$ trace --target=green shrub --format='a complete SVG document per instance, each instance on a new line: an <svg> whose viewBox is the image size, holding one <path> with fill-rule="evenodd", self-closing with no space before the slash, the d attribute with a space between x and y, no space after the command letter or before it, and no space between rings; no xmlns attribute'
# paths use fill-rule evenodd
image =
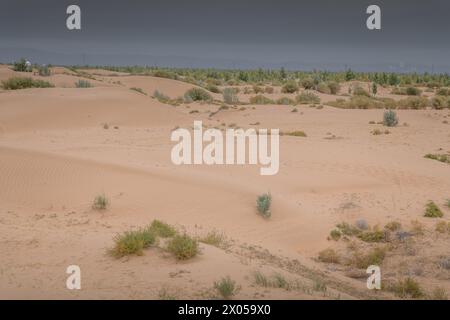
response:
<svg viewBox="0 0 450 320"><path fill-rule="evenodd" d="M264 274L259 271L257 271L252 275L254 275L254 279L255 283L256 284L263 287L269 287L271 286L271 282L270 281Z"/></svg>
<svg viewBox="0 0 450 320"><path fill-rule="evenodd" d="M199 239L200 242L210 245L220 248L224 248L228 247L228 243L226 238L224 234L216 231L212 231L207 233L207 235Z"/></svg>
<svg viewBox="0 0 450 320"><path fill-rule="evenodd" d="M375 229L376 230L369 231L365 231L358 235L358 238L365 242L382 242L386 241L386 234L384 231Z"/></svg>
<svg viewBox="0 0 450 320"><path fill-rule="evenodd" d="M425 97L408 97L408 98L400 100L397 102L397 106L402 109L416 109L414 110L422 109L426 108L428 105L428 99Z"/></svg>
<svg viewBox="0 0 450 320"><path fill-rule="evenodd" d="M30 88L48 88L53 87L53 85L46 81L40 80L35 80L31 78L14 77L7 80L2 81L2 87L6 90L14 90Z"/></svg>
<svg viewBox="0 0 450 320"><path fill-rule="evenodd" d="M272 100L262 95L257 95L252 97L251 97L249 101L250 101L250 104L264 105L269 104L274 104L276 103Z"/></svg>
<svg viewBox="0 0 450 320"><path fill-rule="evenodd" d="M280 135L285 136L303 137L307 137L307 134L303 131L297 130L295 131L285 132L281 132Z"/></svg>
<svg viewBox="0 0 450 320"><path fill-rule="evenodd" d="M136 255L143 255L143 249L147 248L156 243L156 236L149 228L145 228L134 231L128 231L122 234L116 235L114 239L115 245L112 249L109 250L109 253L116 258L120 258L124 256L135 254Z"/></svg>
<svg viewBox="0 0 450 320"><path fill-rule="evenodd" d="M302 87L307 90L315 88L314 87L314 80L310 78L306 78L301 81L301 83Z"/></svg>
<svg viewBox="0 0 450 320"><path fill-rule="evenodd" d="M341 238L342 234L341 233L338 229L334 229L330 231L330 234L329 239L331 239L335 241L337 241Z"/></svg>
<svg viewBox="0 0 450 320"><path fill-rule="evenodd" d="M330 248L320 251L318 257L319 261L326 263L333 263L337 264L340 262L340 258L336 251L334 249Z"/></svg>
<svg viewBox="0 0 450 320"><path fill-rule="evenodd" d="M449 102L446 97L440 96L436 96L431 99L431 106L436 109L439 110L450 106L449 103Z"/></svg>
<svg viewBox="0 0 450 320"><path fill-rule="evenodd" d="M320 103L320 99L316 94L309 92L302 92L301 94L297 95L296 100L298 103L303 104L316 104Z"/></svg>
<svg viewBox="0 0 450 320"><path fill-rule="evenodd" d="M346 222L343 222L336 225L337 229L344 235L349 236L353 236L357 235L361 233L361 230L358 228Z"/></svg>
<svg viewBox="0 0 450 320"><path fill-rule="evenodd" d="M331 81L327 83L328 86L330 90L330 93L334 95L338 94L340 90L340 86L339 83L338 83L334 81Z"/></svg>
<svg viewBox="0 0 450 320"><path fill-rule="evenodd" d="M207 102L212 100L212 96L205 90L200 88L191 88L184 94L185 100L190 101L207 101Z"/></svg>
<svg viewBox="0 0 450 320"><path fill-rule="evenodd" d="M21 58L21 59L15 62L14 62L13 66L13 70L19 72L30 72L33 70L29 67L27 67L26 60L23 58Z"/></svg>
<svg viewBox="0 0 450 320"><path fill-rule="evenodd" d="M95 210L105 210L109 206L109 202L108 198L104 195L100 195L96 196L93 202L92 207Z"/></svg>
<svg viewBox="0 0 450 320"><path fill-rule="evenodd" d="M357 268L363 269L367 269L370 265L376 265L381 266L381 265L385 258L386 254L386 249L382 247L376 247L372 249L366 254L356 251L353 256L351 260L350 259L349 264Z"/></svg>
<svg viewBox="0 0 450 320"><path fill-rule="evenodd" d="M223 98L225 103L230 104L238 104L239 102L239 101L235 88L225 88L223 91Z"/></svg>
<svg viewBox="0 0 450 320"><path fill-rule="evenodd" d="M181 235L175 235L169 242L167 247L168 251L175 255L176 259L181 260L186 260L195 257L199 251L198 244L197 240L192 238L186 234Z"/></svg>
<svg viewBox="0 0 450 320"><path fill-rule="evenodd" d="M395 111L391 110L386 110L383 115L383 124L386 126L391 127L395 127L398 123L399 120Z"/></svg>
<svg viewBox="0 0 450 320"><path fill-rule="evenodd" d="M380 99L363 96L352 96L349 100L339 99L329 102L328 104L334 107L346 109L379 109L386 108L394 103L390 100Z"/></svg>
<svg viewBox="0 0 450 320"><path fill-rule="evenodd" d="M316 90L322 93L329 94L331 94L331 91L327 83L323 82L322 82L317 85Z"/></svg>
<svg viewBox="0 0 450 320"><path fill-rule="evenodd" d="M157 90L155 90L153 94L153 97L157 99L159 102L164 103L168 103L171 99L170 97L162 93Z"/></svg>
<svg viewBox="0 0 450 320"><path fill-rule="evenodd" d="M391 221L386 224L384 228L390 231L397 231L401 229L401 223L397 221Z"/></svg>
<svg viewBox="0 0 450 320"><path fill-rule="evenodd" d="M175 229L175 228L168 224L158 220L154 220L148 229L152 232L157 236L164 238L171 237L175 236L177 233Z"/></svg>
<svg viewBox="0 0 450 320"><path fill-rule="evenodd" d="M450 165L450 155L446 154L427 154L423 157L430 159L439 161L445 163L449 163Z"/></svg>
<svg viewBox="0 0 450 320"><path fill-rule="evenodd" d="M282 93L294 93L298 91L300 89L295 81L288 81L282 88Z"/></svg>
<svg viewBox="0 0 450 320"><path fill-rule="evenodd" d="M358 85L353 87L353 95L357 96L361 96L370 97L370 95L366 90L361 87L361 86Z"/></svg>
<svg viewBox="0 0 450 320"><path fill-rule="evenodd" d="M79 80L75 83L76 88L91 88L92 86L92 85L89 81L81 79Z"/></svg>
<svg viewBox="0 0 450 320"><path fill-rule="evenodd" d="M426 204L424 216L426 217L435 218L439 218L443 217L443 214L439 207L432 201L430 201Z"/></svg>
<svg viewBox="0 0 450 320"><path fill-rule="evenodd" d="M221 91L217 86L213 84L209 84L207 87L207 90L213 93L221 93Z"/></svg>
<svg viewBox="0 0 450 320"><path fill-rule="evenodd" d="M449 96L450 94L450 89L448 88L439 88L436 93L436 95L445 96Z"/></svg>
<svg viewBox="0 0 450 320"><path fill-rule="evenodd" d="M407 87L406 90L406 94L412 96L420 96L422 92L421 91L421 90L415 87Z"/></svg>
<svg viewBox="0 0 450 320"><path fill-rule="evenodd" d="M233 296L239 291L239 287L237 286L235 281L231 280L232 279L228 276L224 278L223 278L219 281L214 283L214 287L218 292L224 299L229 299Z"/></svg>
<svg viewBox="0 0 450 320"><path fill-rule="evenodd" d="M410 277L405 278L407 279L401 279L399 280L395 283L391 285L388 289L393 292L398 296L402 298L411 298L415 299L417 298L421 298L425 296L425 294L417 281Z"/></svg>
<svg viewBox="0 0 450 320"><path fill-rule="evenodd" d="M270 193L266 193L257 197L257 202L256 200L258 213L262 215L263 217L267 218L271 216L270 208L271 204L272 197L271 197Z"/></svg>
<svg viewBox="0 0 450 320"><path fill-rule="evenodd" d="M276 104L283 105L295 105L295 101L294 100L287 97L282 97L277 100L276 99Z"/></svg>

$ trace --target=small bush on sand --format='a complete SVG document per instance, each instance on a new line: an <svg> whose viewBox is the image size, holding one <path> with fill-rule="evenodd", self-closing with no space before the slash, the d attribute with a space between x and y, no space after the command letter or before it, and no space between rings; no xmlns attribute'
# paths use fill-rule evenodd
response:
<svg viewBox="0 0 450 320"><path fill-rule="evenodd" d="M141 94L146 95L146 94L143 90L142 88L135 87L131 87L130 90L135 91Z"/></svg>
<svg viewBox="0 0 450 320"><path fill-rule="evenodd" d="M89 81L81 79L79 80L75 83L76 88L91 88L92 86L92 85Z"/></svg>
<svg viewBox="0 0 450 320"><path fill-rule="evenodd" d="M423 109L427 107L429 102L427 98L425 97L408 97L408 98L400 100L397 103L398 108L403 109Z"/></svg>
<svg viewBox="0 0 450 320"><path fill-rule="evenodd" d="M51 71L49 67L50 66L44 65L38 67L38 74L41 76L49 76L51 75Z"/></svg>
<svg viewBox="0 0 450 320"><path fill-rule="evenodd" d="M301 94L297 95L296 100L298 103L303 104L316 104L320 103L320 99L316 94L309 92L302 92Z"/></svg>
<svg viewBox="0 0 450 320"><path fill-rule="evenodd" d="M300 89L295 81L289 81L281 88L282 93L294 93L298 91Z"/></svg>
<svg viewBox="0 0 450 320"><path fill-rule="evenodd" d="M223 91L223 98L225 103L230 104L235 104L239 103L239 101L238 97L234 88L225 88Z"/></svg>
<svg viewBox="0 0 450 320"><path fill-rule="evenodd" d="M424 216L426 217L435 218L439 218L443 217L443 214L439 207L432 201L430 201L426 204Z"/></svg>
<svg viewBox="0 0 450 320"><path fill-rule="evenodd" d="M353 88L353 95L358 96L363 96L370 97L370 94L364 89L360 86L358 85Z"/></svg>
<svg viewBox="0 0 450 320"><path fill-rule="evenodd" d="M28 67L25 59L23 58L21 58L21 59L15 62L14 62L13 66L13 70L19 72L30 72L32 71L30 67Z"/></svg>
<svg viewBox="0 0 450 320"><path fill-rule="evenodd" d="M109 205L109 201L107 197L104 195L100 195L96 196L93 202L92 207L95 210L106 210Z"/></svg>
<svg viewBox="0 0 450 320"><path fill-rule="evenodd" d="M154 220L151 224L149 228L150 232L151 231L157 236L164 238L172 237L176 235L177 233L174 227L168 224L158 220Z"/></svg>
<svg viewBox="0 0 450 320"><path fill-rule="evenodd" d="M357 235L361 233L361 230L358 228L354 226L353 226L346 222L343 222L336 225L336 226L340 231L343 235L349 236L353 236Z"/></svg>
<svg viewBox="0 0 450 320"><path fill-rule="evenodd" d="M315 88L314 87L314 80L311 78L306 78L301 81L301 83L302 87L307 90Z"/></svg>
<svg viewBox="0 0 450 320"><path fill-rule="evenodd" d="M276 100L276 104L283 105L295 105L295 101L294 100L287 97L282 97Z"/></svg>
<svg viewBox="0 0 450 320"><path fill-rule="evenodd" d="M307 135L304 131L296 130L297 131L281 132L280 135L285 136L303 137L307 137Z"/></svg>
<svg viewBox="0 0 450 320"><path fill-rule="evenodd" d="M271 201L272 199L270 193L266 193L257 197L257 202L256 200L257 205L257 209L259 214L266 218L269 218L271 215L270 207L271 205Z"/></svg>
<svg viewBox="0 0 450 320"><path fill-rule="evenodd" d="M195 257L199 251L198 244L197 240L192 238L185 234L181 235L177 235L169 241L167 248L169 252L175 255L178 260L186 260Z"/></svg>
<svg viewBox="0 0 450 320"><path fill-rule="evenodd" d="M382 242L386 241L386 234L384 231L376 229L375 229L371 231L365 231L358 235L358 238L365 242Z"/></svg>
<svg viewBox="0 0 450 320"><path fill-rule="evenodd" d="M239 290L239 288L236 284L236 282L232 280L228 275L227 277L223 278L219 281L214 283L214 287L218 292L221 296L222 298L227 299L231 299L232 297L233 296L237 294Z"/></svg>
<svg viewBox="0 0 450 320"><path fill-rule="evenodd" d="M386 224L384 228L387 230L392 231L392 232L397 231L401 229L401 223L397 221L391 221Z"/></svg>
<svg viewBox="0 0 450 320"><path fill-rule="evenodd" d="M275 104L275 102L273 100L266 97L262 95L258 95L251 97L249 100L250 104L262 105L271 104Z"/></svg>
<svg viewBox="0 0 450 320"><path fill-rule="evenodd" d="M212 232L208 232L205 236L200 238L199 241L206 244L214 246L220 248L224 248L228 247L228 242L224 234L216 231L210 231Z"/></svg>
<svg viewBox="0 0 450 320"><path fill-rule="evenodd" d="M207 102L212 100L212 96L205 90L200 88L190 88L184 95L185 99L188 101L207 101Z"/></svg>
<svg viewBox="0 0 450 320"><path fill-rule="evenodd" d="M357 268L363 269L367 269L370 265L376 265L381 266L381 265L385 258L386 254L386 248L382 247L375 247L365 254L361 252L357 251L355 251L353 257L350 259L349 264Z"/></svg>
<svg viewBox="0 0 450 320"><path fill-rule="evenodd" d="M213 84L209 84L207 87L207 90L213 93L221 93L221 91L217 86Z"/></svg>
<svg viewBox="0 0 450 320"><path fill-rule="evenodd" d="M438 287L434 289L431 294L431 300L448 300L448 296L446 291L445 289L441 287Z"/></svg>
<svg viewBox="0 0 450 320"><path fill-rule="evenodd" d="M445 163L449 163L450 165L450 155L448 154L426 154L424 157L428 159L436 160Z"/></svg>
<svg viewBox="0 0 450 320"><path fill-rule="evenodd" d="M255 284L262 287L269 287L271 286L271 282L264 274L259 271L256 271L253 275Z"/></svg>
<svg viewBox="0 0 450 320"><path fill-rule="evenodd" d="M116 258L120 258L124 256L131 255L143 255L143 249L147 248L156 243L156 236L149 228L145 228L134 231L128 231L122 234L117 235L114 239L115 244L113 248L109 250L109 253Z"/></svg>
<svg viewBox="0 0 450 320"><path fill-rule="evenodd" d="M15 77L2 81L2 87L6 90L14 90L30 88L48 88L53 87L53 85L46 81L40 80L35 80L31 78Z"/></svg>
<svg viewBox="0 0 450 320"><path fill-rule="evenodd" d="M440 110L447 107L450 107L449 101L448 101L446 97L440 96L436 96L431 99L431 106L435 109Z"/></svg>
<svg viewBox="0 0 450 320"><path fill-rule="evenodd" d="M157 90L155 90L153 94L153 97L158 100L158 101L162 103L166 103L170 101L171 99L170 97Z"/></svg>
<svg viewBox="0 0 450 320"><path fill-rule="evenodd" d="M448 223L444 221L440 221L436 223L436 225L435 230L440 233L450 233L450 223Z"/></svg>
<svg viewBox="0 0 450 320"><path fill-rule="evenodd" d="M338 264L340 262L340 258L338 254L334 249L330 248L320 251L318 257L319 261L326 263L334 263Z"/></svg>
<svg viewBox="0 0 450 320"><path fill-rule="evenodd" d="M383 115L383 124L386 126L391 127L395 127L398 123L399 120L395 111L391 110L386 110Z"/></svg>
<svg viewBox="0 0 450 320"><path fill-rule="evenodd" d="M341 237L342 235L340 231L336 229L334 229L330 231L329 239L331 239L335 241L338 241Z"/></svg>
<svg viewBox="0 0 450 320"><path fill-rule="evenodd" d="M405 278L407 279L401 279L396 282L392 284L388 287L388 290L392 292L398 296L402 298L414 298L412 299L422 298L426 295L425 294L417 281L410 277Z"/></svg>

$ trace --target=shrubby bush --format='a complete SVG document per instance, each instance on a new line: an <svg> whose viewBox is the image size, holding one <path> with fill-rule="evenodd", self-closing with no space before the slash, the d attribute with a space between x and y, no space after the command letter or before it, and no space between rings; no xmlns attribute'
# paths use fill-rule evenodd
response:
<svg viewBox="0 0 450 320"><path fill-rule="evenodd" d="M298 91L300 89L295 81L288 81L282 88L282 93L294 93Z"/></svg>
<svg viewBox="0 0 450 320"><path fill-rule="evenodd" d="M205 90L200 88L190 88L184 95L185 99L189 101L210 101L212 100L212 96Z"/></svg>
<svg viewBox="0 0 450 320"><path fill-rule="evenodd" d="M383 115L383 123L384 125L389 127L393 127L397 125L399 120L395 111L391 110L386 110Z"/></svg>
<svg viewBox="0 0 450 320"><path fill-rule="evenodd" d="M6 90L14 90L30 88L47 88L54 87L52 84L46 81L40 80L35 80L31 78L14 77L7 80L2 81L2 87Z"/></svg>

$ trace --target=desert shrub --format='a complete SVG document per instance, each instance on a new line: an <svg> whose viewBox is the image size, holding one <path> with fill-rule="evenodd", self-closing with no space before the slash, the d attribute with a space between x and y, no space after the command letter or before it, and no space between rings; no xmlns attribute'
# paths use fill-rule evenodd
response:
<svg viewBox="0 0 450 320"><path fill-rule="evenodd" d="M178 260L186 260L194 257L198 254L199 250L197 241L186 234L181 235L177 235L172 238L169 242L167 247L168 251L175 255Z"/></svg>
<svg viewBox="0 0 450 320"><path fill-rule="evenodd" d="M284 136L288 136L303 137L307 137L307 134L303 131L298 130L294 131L286 132L281 132L280 135Z"/></svg>
<svg viewBox="0 0 450 320"><path fill-rule="evenodd" d="M220 248L224 248L228 247L228 243L226 238L224 234L216 231L210 231L212 232L208 232L205 236L200 238L199 241L206 244L214 246Z"/></svg>
<svg viewBox="0 0 450 320"><path fill-rule="evenodd" d="M114 242L115 244L113 248L109 250L109 253L116 258L120 258L124 256L131 255L143 255L143 249L147 248L156 243L156 235L148 228L144 228L134 231L128 231L122 234L115 235Z"/></svg>
<svg viewBox="0 0 450 320"><path fill-rule="evenodd" d="M397 221L391 221L386 224L384 228L390 231L397 231L401 229L401 223Z"/></svg>
<svg viewBox="0 0 450 320"><path fill-rule="evenodd" d="M100 195L96 196L93 202L92 207L95 210L105 210L109 206L109 202L108 198L104 195Z"/></svg>
<svg viewBox="0 0 450 320"><path fill-rule="evenodd" d="M430 201L426 204L424 216L426 217L435 218L439 218L443 217L443 214L439 207L432 201Z"/></svg>
<svg viewBox="0 0 450 320"><path fill-rule="evenodd" d="M221 93L221 90L214 84L210 84L207 86L207 90L213 93Z"/></svg>
<svg viewBox="0 0 450 320"><path fill-rule="evenodd" d="M338 94L340 90L340 86L339 83L338 83L334 81L331 81L327 83L329 90L330 88L330 93L334 95Z"/></svg>
<svg viewBox="0 0 450 320"><path fill-rule="evenodd" d="M265 93L269 94L273 94L274 92L274 88L270 86L266 86L264 90Z"/></svg>
<svg viewBox="0 0 450 320"><path fill-rule="evenodd" d="M260 87L261 86L254 85L252 88L253 92L256 94L262 93L264 92L264 88Z"/></svg>
<svg viewBox="0 0 450 320"><path fill-rule="evenodd" d="M331 91L327 83L323 82L322 82L317 85L316 90L322 93L329 94L331 93Z"/></svg>
<svg viewBox="0 0 450 320"><path fill-rule="evenodd" d="M391 110L386 110L383 115L383 123L384 125L389 127L393 127L397 125L399 120L395 111Z"/></svg>
<svg viewBox="0 0 450 320"><path fill-rule="evenodd" d="M256 104L261 105L270 104L274 104L276 103L272 100L262 95L258 95L250 98L250 104Z"/></svg>
<svg viewBox="0 0 450 320"><path fill-rule="evenodd" d="M341 233L338 229L334 229L330 231L329 239L331 239L335 241L337 241L341 238L342 234Z"/></svg>
<svg viewBox="0 0 450 320"><path fill-rule="evenodd" d="M171 79L175 79L177 78L176 75L170 72L162 70L157 70L152 73L152 76L157 77Z"/></svg>
<svg viewBox="0 0 450 320"><path fill-rule="evenodd" d="M89 81L81 79L79 80L75 83L76 88L91 88L92 86L92 85Z"/></svg>
<svg viewBox="0 0 450 320"><path fill-rule="evenodd" d="M15 62L14 62L13 66L13 70L19 72L29 72L33 71L27 66L26 61L24 58L21 58L21 59Z"/></svg>
<svg viewBox="0 0 450 320"><path fill-rule="evenodd" d="M46 88L53 87L53 85L46 81L40 80L35 80L31 78L14 77L7 80L2 81L2 87L6 90L14 90L30 88Z"/></svg>
<svg viewBox="0 0 450 320"><path fill-rule="evenodd" d="M450 163L450 155L446 154L427 154L423 157L430 159L439 161L445 163Z"/></svg>
<svg viewBox="0 0 450 320"><path fill-rule="evenodd" d="M287 83L283 85L282 90L281 88L282 93L294 93L298 91L300 89L295 81L288 81Z"/></svg>
<svg viewBox="0 0 450 320"><path fill-rule="evenodd" d="M307 89L312 89L314 86L314 80L310 78L306 78L301 81L301 84L303 88L309 90Z"/></svg>
<svg viewBox="0 0 450 320"><path fill-rule="evenodd" d="M349 264L357 268L363 269L367 269L370 265L376 265L380 266L384 260L386 255L386 248L382 247L375 247L365 254L357 251L354 254L352 258L349 262Z"/></svg>
<svg viewBox="0 0 450 320"><path fill-rule="evenodd" d="M157 99L159 101L163 103L168 103L166 102L170 101L170 97L164 94L157 90L155 90L153 94L153 97Z"/></svg>
<svg viewBox="0 0 450 320"><path fill-rule="evenodd" d="M440 221L436 223L436 225L435 230L440 233L446 233L450 232L450 223L448 223L444 221Z"/></svg>
<svg viewBox="0 0 450 320"><path fill-rule="evenodd" d="M365 231L359 234L358 237L360 239L365 242L382 242L386 241L386 234L384 231L376 229L375 229L371 231Z"/></svg>
<svg viewBox="0 0 450 320"><path fill-rule="evenodd" d="M270 209L272 198L270 194L271 193L266 193L257 197L257 201L256 201L258 213L264 217L267 218L271 216L271 212Z"/></svg>
<svg viewBox="0 0 450 320"><path fill-rule="evenodd" d="M436 96L432 98L430 102L432 107L438 110L440 110L444 108L449 107L449 102L445 97L441 96Z"/></svg>
<svg viewBox="0 0 450 320"><path fill-rule="evenodd" d="M443 269L448 270L450 270L450 258L448 257L440 257L440 260L438 262L438 266Z"/></svg>
<svg viewBox="0 0 450 320"><path fill-rule="evenodd" d="M330 248L329 248L319 252L318 259L320 261L326 263L336 263L336 264L340 262L340 258L338 254L334 249Z"/></svg>
<svg viewBox="0 0 450 320"><path fill-rule="evenodd" d="M212 96L205 90L200 88L191 88L184 94L185 100L190 101L210 101L212 100Z"/></svg>
<svg viewBox="0 0 450 320"><path fill-rule="evenodd" d="M146 94L143 90L143 89L136 87L131 87L130 90L135 91L142 94L146 95Z"/></svg>
<svg viewBox="0 0 450 320"><path fill-rule="evenodd" d="M427 107L428 105L428 99L425 97L408 97L408 98L400 100L397 103L398 108L405 109L423 109Z"/></svg>
<svg viewBox="0 0 450 320"><path fill-rule="evenodd" d="M348 100L340 99L327 103L330 105L338 108L351 109L379 109L387 107L390 102L379 99L363 96L353 96Z"/></svg>
<svg viewBox="0 0 450 320"><path fill-rule="evenodd" d="M406 90L406 94L412 96L420 96L422 92L421 91L421 90L415 87L407 87Z"/></svg>
<svg viewBox="0 0 450 320"><path fill-rule="evenodd" d="M448 300L448 296L447 293L444 288L440 287L434 288L431 294L431 300Z"/></svg>
<svg viewBox="0 0 450 320"><path fill-rule="evenodd" d="M417 220L413 220L412 222L411 220L411 231L416 235L423 235L425 231L425 227L424 224Z"/></svg>
<svg viewBox="0 0 450 320"><path fill-rule="evenodd" d="M238 97L234 88L225 88L223 91L223 98L225 103L230 104L235 104L239 103L239 101Z"/></svg>
<svg viewBox="0 0 450 320"><path fill-rule="evenodd" d="M270 285L270 281L264 274L259 271L257 271L253 273L254 279L255 284L256 284L263 287L269 287Z"/></svg>
<svg viewBox="0 0 450 320"><path fill-rule="evenodd" d="M357 96L361 96L370 97L370 95L365 89L364 90L361 86L357 85L353 87L353 95Z"/></svg>
<svg viewBox="0 0 450 320"><path fill-rule="evenodd" d="M224 278L223 278L219 281L214 283L214 287L218 292L224 299L229 299L233 296L239 291L239 287L237 286L235 281L231 280L232 279L228 276Z"/></svg>
<svg viewBox="0 0 450 320"><path fill-rule="evenodd" d="M283 105L295 105L295 101L293 99L286 97L282 97L277 100L276 99L276 104Z"/></svg>
<svg viewBox="0 0 450 320"><path fill-rule="evenodd" d="M51 75L51 71L49 67L50 66L44 65L38 67L38 74L41 76L49 76Z"/></svg>
<svg viewBox="0 0 450 320"><path fill-rule="evenodd" d="M172 237L176 235L177 233L174 227L168 224L158 220L154 220L151 224L149 228L149 230L155 234L155 235L163 238Z"/></svg>
<svg viewBox="0 0 450 320"><path fill-rule="evenodd" d="M361 230L358 228L354 226L353 226L346 222L343 222L336 225L337 229L344 235L349 236L353 236L357 235L361 233Z"/></svg>
<svg viewBox="0 0 450 320"><path fill-rule="evenodd" d="M436 93L436 95L445 96L449 96L450 94L450 89L448 88L439 88Z"/></svg>
<svg viewBox="0 0 450 320"><path fill-rule="evenodd" d="M304 92L296 96L296 101L301 104L316 104L320 103L320 99L316 94L309 92Z"/></svg>
<svg viewBox="0 0 450 320"><path fill-rule="evenodd" d="M417 281L410 277L405 278L407 279L401 279L396 282L392 284L388 287L388 290L393 292L398 296L402 298L411 298L415 299L417 298L421 298L425 296L425 294Z"/></svg>

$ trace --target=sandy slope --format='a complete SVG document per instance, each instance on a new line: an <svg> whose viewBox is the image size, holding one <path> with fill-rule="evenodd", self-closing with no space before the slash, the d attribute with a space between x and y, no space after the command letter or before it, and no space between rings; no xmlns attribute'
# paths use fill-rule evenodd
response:
<svg viewBox="0 0 450 320"><path fill-rule="evenodd" d="M369 121L379 121L383 113L379 110L343 110L326 107L319 109L301 106L295 114L287 106L247 106L245 111L223 110L209 117L219 106L195 104L174 107L128 89L137 86L150 94L156 89L172 97L181 96L191 85L177 81L141 76L114 75L96 72L96 87L88 89L61 88L58 76L68 77L68 83L74 83L79 76L67 74L56 74L47 80L56 82L56 88L0 92L0 245L2 261L0 269L1 298L157 298L162 288L176 293L178 297L210 298L212 283L222 276L230 275L243 286L238 298L323 298L323 294L314 290L292 291L254 287L250 274L258 268L269 274L279 272L310 287L317 277L328 283L326 298L370 297L376 294L366 290L364 281L345 278L341 273L328 270L311 259L328 246L327 235L336 223L364 218L371 224L382 224L388 220L397 219L405 223L422 217L424 203L430 199L438 202L450 196L450 171L448 165L422 158L427 153L450 149L450 126L441 122L449 111L399 111L400 120L409 124L392 129L389 135L374 136L369 131L381 125L368 125ZM279 128L284 131L305 130L307 138L281 137L280 172L273 177L263 177L256 166L174 166L170 160L170 131L177 126L190 128L195 120L203 120L206 126L235 125L245 128L258 121L260 128ZM118 261L105 254L115 233L145 225L154 219L160 219L200 235L214 229L222 231L235 241L227 251L202 244L203 254L192 262L178 263L161 249L151 249L143 256ZM83 274L83 290L74 293L65 289L65 268L70 264L80 264ZM268 191L273 195L272 219L267 221L255 214L255 196ZM90 207L94 196L104 192L111 200L111 208L104 212L93 211ZM281 257L300 263L304 268L292 268ZM13 72L0 66L0 78L9 77ZM261 246L261 254L255 254L254 247ZM190 114L192 109L198 109L200 113Z"/></svg>

